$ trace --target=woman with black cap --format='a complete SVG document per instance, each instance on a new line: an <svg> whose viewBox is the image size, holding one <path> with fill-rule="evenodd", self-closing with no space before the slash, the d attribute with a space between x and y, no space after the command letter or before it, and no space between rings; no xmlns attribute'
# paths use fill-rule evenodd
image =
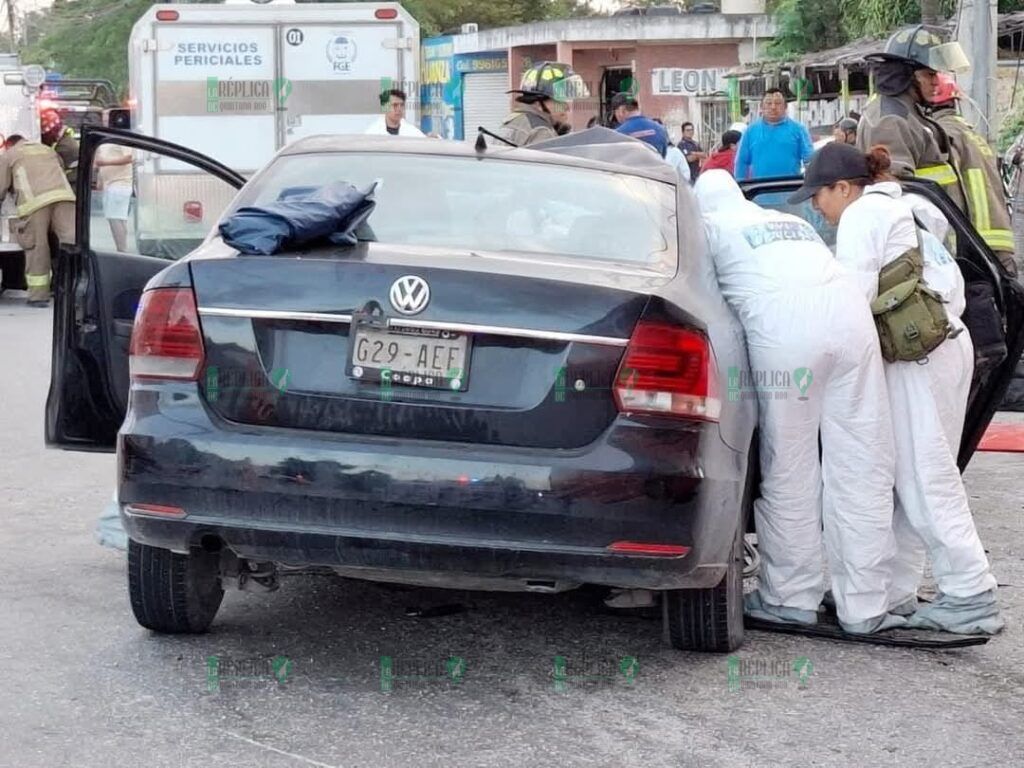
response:
<svg viewBox="0 0 1024 768"><path fill-rule="evenodd" d="M886 379L896 448L894 528L899 552L894 559L890 611L910 616L910 626L970 634L995 634L1004 627L995 599L996 582L975 528L956 461L973 373L973 345L960 317L966 305L963 279L955 262L936 237L918 225L913 206L890 173L890 157L885 147L874 147L866 155L850 145L835 143L823 147L809 162L802 188L789 199L793 205L811 198L814 206L832 225L838 225L835 258L855 275L875 313L886 354ZM927 352L915 360L904 348L894 351L891 334L887 350L885 310L923 299L921 291L908 292L916 280L941 297L946 316L942 332L934 337ZM919 608L916 599L926 549L940 590L938 599Z"/></svg>

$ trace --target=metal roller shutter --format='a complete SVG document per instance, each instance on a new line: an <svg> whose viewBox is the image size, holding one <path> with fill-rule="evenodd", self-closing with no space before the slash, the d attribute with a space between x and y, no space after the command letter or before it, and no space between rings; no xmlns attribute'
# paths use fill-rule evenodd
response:
<svg viewBox="0 0 1024 768"><path fill-rule="evenodd" d="M478 125L492 131L496 130L508 115L511 108L511 96L506 93L509 89L507 73L491 73L467 73L463 77L463 135L466 140L475 141Z"/></svg>

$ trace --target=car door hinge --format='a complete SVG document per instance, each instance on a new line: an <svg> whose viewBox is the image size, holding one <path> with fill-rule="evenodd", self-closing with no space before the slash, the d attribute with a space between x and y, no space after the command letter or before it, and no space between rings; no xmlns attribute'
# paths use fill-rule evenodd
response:
<svg viewBox="0 0 1024 768"><path fill-rule="evenodd" d="M385 39L382 44L382 47L386 49L402 49L409 50L413 48L413 42L412 38L406 37L399 37L401 38Z"/></svg>
<svg viewBox="0 0 1024 768"><path fill-rule="evenodd" d="M154 52L158 50L158 44L156 39L143 39L141 42L141 48L144 53Z"/></svg>

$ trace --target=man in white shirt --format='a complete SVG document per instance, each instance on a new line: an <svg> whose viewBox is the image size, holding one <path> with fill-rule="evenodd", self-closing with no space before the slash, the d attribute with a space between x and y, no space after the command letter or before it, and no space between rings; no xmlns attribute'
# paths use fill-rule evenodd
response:
<svg viewBox="0 0 1024 768"><path fill-rule="evenodd" d="M384 135L424 137L424 135L418 128L404 119L407 99L405 92L396 88L381 93L381 106L383 114L366 130L365 134Z"/></svg>
<svg viewBox="0 0 1024 768"><path fill-rule="evenodd" d="M98 185L102 193L104 215L108 221L117 251L123 253L128 251L128 222L133 189L133 152L126 147L114 144L103 144L97 150L94 160Z"/></svg>

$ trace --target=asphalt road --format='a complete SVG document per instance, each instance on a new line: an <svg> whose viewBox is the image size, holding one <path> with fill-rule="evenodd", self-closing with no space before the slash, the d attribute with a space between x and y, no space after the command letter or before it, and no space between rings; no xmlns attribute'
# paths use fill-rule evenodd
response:
<svg viewBox="0 0 1024 768"><path fill-rule="evenodd" d="M3 511L0 540L0 767L230 766L299 768L303 766L674 766L1019 766L1024 749L1024 532L1022 456L979 454L966 476L975 512L1001 586L1007 631L985 647L945 653L879 648L752 633L731 667L727 658L678 653L661 643L659 620L606 615L585 595L495 595L385 586L323 577L292 577L276 594L229 593L209 635L183 638L155 636L137 626L127 603L123 555L95 544L92 530L113 483L114 457L44 450L41 430L50 359L50 312L26 308L21 298L0 296L0 485ZM410 618L406 610L456 603L465 611L435 618ZM566 658L566 674L594 676L590 681L554 679L555 656ZM381 679L389 657L395 679ZM218 674L210 675L210 657L217 657Z"/></svg>

